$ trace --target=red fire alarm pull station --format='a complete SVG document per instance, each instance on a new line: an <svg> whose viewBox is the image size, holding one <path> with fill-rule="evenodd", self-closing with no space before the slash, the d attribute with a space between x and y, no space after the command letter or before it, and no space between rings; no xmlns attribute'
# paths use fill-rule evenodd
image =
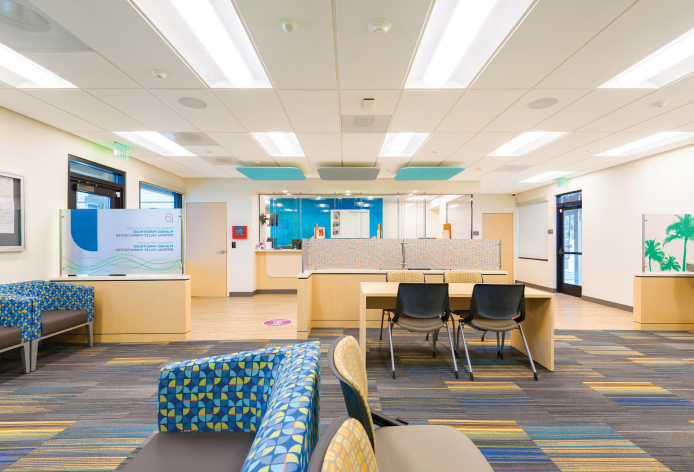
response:
<svg viewBox="0 0 694 472"><path fill-rule="evenodd" d="M232 229L232 239L247 239L247 226L233 226Z"/></svg>

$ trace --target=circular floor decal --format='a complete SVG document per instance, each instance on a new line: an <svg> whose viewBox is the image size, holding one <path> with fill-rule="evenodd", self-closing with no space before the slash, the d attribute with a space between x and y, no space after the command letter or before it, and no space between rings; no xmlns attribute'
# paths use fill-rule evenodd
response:
<svg viewBox="0 0 694 472"><path fill-rule="evenodd" d="M286 319L272 319L264 322L263 321L263 325L272 327L276 327L290 325L292 322L292 320Z"/></svg>

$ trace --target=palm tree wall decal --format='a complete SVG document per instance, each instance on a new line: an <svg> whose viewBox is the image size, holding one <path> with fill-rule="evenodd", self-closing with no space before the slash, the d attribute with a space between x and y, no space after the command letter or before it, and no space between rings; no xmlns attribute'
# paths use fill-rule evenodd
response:
<svg viewBox="0 0 694 472"><path fill-rule="evenodd" d="M651 261L655 261L660 264L662 262L665 255L663 251L660 246L660 243L655 240L656 239L653 239L645 241L645 257L648 257L649 261L649 271L652 271L651 265Z"/></svg>
<svg viewBox="0 0 694 472"><path fill-rule="evenodd" d="M660 264L660 271L669 271L673 270L677 272L681 269L680 265L674 256L665 256Z"/></svg>
<svg viewBox="0 0 694 472"><path fill-rule="evenodd" d="M682 266L675 269L684 271L686 267L687 242L694 239L694 218L689 214L682 215L684 216L675 215L678 220L667 227L666 232L667 235L663 243L663 247L673 240L682 239L684 244L683 261Z"/></svg>

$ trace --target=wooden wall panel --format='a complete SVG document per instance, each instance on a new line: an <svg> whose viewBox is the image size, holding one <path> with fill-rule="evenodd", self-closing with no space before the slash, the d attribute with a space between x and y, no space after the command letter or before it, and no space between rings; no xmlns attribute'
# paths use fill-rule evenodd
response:
<svg viewBox="0 0 694 472"><path fill-rule="evenodd" d="M513 273L514 254L513 221L513 213L484 213L482 220L482 235L484 239L497 239L501 240L501 265L500 270L508 271L508 283L513 283L515 279Z"/></svg>

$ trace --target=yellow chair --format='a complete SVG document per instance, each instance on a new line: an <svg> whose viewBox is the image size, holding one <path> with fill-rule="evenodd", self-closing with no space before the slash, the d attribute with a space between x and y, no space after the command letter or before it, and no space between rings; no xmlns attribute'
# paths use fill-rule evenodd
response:
<svg viewBox="0 0 694 472"><path fill-rule="evenodd" d="M425 281L424 273L419 271L390 271L386 273L386 282L401 283L424 283ZM383 310L381 323L380 340L382 340L383 329L383 325L385 317L388 316L389 322L394 313L390 310Z"/></svg>
<svg viewBox="0 0 694 472"><path fill-rule="evenodd" d="M444 274L444 283L483 283L483 278L480 272L468 271L445 271Z"/></svg>
<svg viewBox="0 0 694 472"><path fill-rule="evenodd" d="M378 472L378 468L371 444L365 430L360 422L347 416L343 416L334 421L320 436L320 440L313 451L307 472Z"/></svg>

